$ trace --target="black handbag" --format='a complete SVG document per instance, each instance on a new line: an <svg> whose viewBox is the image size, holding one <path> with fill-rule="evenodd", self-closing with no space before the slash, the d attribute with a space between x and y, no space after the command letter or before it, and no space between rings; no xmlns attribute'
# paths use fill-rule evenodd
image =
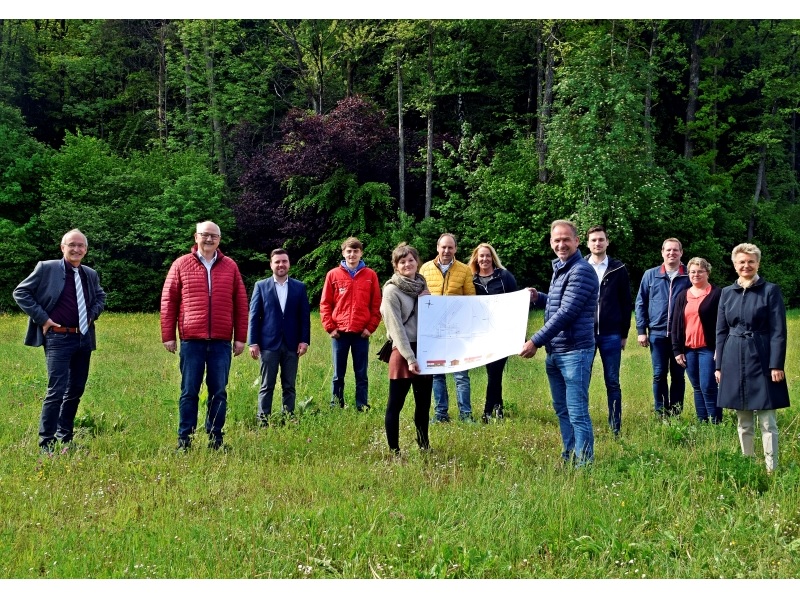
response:
<svg viewBox="0 0 800 600"><path fill-rule="evenodd" d="M384 362L388 363L390 359L392 351L392 341L388 338L385 343L380 348L376 355L378 359Z"/></svg>

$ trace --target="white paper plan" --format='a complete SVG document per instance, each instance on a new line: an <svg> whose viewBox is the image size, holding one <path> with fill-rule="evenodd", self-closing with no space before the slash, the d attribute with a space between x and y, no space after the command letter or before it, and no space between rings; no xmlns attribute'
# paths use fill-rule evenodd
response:
<svg viewBox="0 0 800 600"><path fill-rule="evenodd" d="M525 342L530 300L530 292L526 289L510 293L481 296L420 296L418 304L417 358L422 374L440 374L461 371L483 365L507 356L519 354Z"/></svg>

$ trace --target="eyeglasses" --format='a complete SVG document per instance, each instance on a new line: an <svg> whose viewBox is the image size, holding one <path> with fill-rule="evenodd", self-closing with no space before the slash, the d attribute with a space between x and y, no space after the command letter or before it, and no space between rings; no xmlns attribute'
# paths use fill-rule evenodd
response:
<svg viewBox="0 0 800 600"><path fill-rule="evenodd" d="M204 239L216 240L220 238L219 234L208 233L204 232L197 232L196 235L199 235Z"/></svg>
<svg viewBox="0 0 800 600"><path fill-rule="evenodd" d="M706 273L706 270L690 270L688 273L690 276L695 275Z"/></svg>
<svg viewBox="0 0 800 600"><path fill-rule="evenodd" d="M86 248L86 244L80 243L70 243L66 244L66 246L71 249L81 249Z"/></svg>

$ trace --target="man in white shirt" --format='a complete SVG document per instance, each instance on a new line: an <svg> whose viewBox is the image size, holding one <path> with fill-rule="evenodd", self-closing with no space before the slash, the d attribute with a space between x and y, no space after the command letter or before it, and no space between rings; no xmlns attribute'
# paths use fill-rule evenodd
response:
<svg viewBox="0 0 800 600"><path fill-rule="evenodd" d="M587 233L587 245L591 253L585 257L596 272L600 286L597 309L595 315L595 331L596 353L599 352L602 360L609 412L608 423L615 436L619 435L621 424L621 403L622 397L619 376L622 352L625 347L631 322L632 300L629 278L625 265L620 261L608 256L607 249L609 242L605 227L598 225L590 228Z"/></svg>

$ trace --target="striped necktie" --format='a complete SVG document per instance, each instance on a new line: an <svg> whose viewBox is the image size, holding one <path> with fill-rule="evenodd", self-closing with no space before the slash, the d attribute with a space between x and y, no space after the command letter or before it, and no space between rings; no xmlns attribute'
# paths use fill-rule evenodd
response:
<svg viewBox="0 0 800 600"><path fill-rule="evenodd" d="M79 268L73 267L76 296L79 316L79 327L81 334L86 335L88 332L88 326L87 313Z"/></svg>

